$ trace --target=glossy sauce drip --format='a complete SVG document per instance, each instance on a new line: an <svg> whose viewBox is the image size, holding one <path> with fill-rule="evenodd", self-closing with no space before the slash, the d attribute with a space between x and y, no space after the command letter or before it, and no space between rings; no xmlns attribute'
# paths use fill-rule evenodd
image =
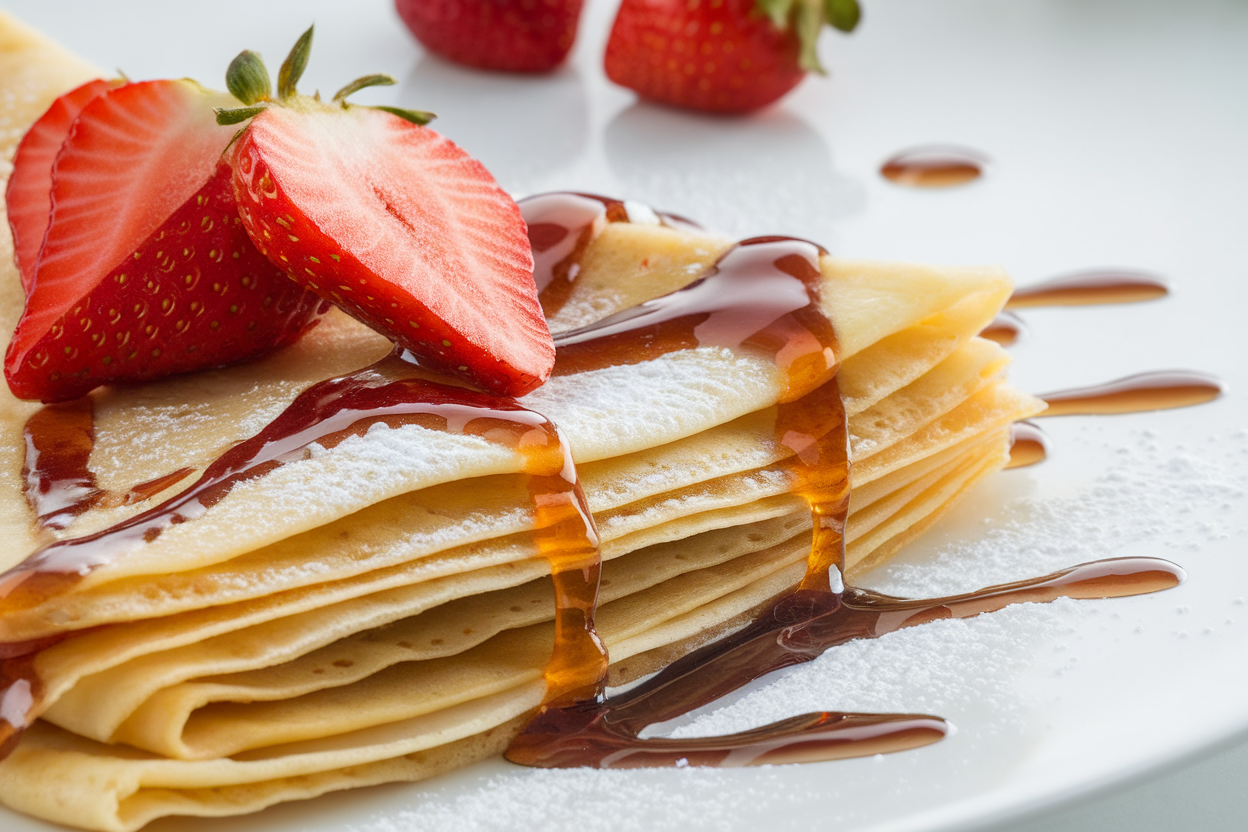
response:
<svg viewBox="0 0 1248 832"><path fill-rule="evenodd" d="M72 402L45 406L37 411L27 420L24 430L26 450L22 474L25 485L25 495L40 527L63 530L76 517L98 504L104 495L89 467L89 460L94 444L94 403L89 396Z"/></svg>
<svg viewBox="0 0 1248 832"><path fill-rule="evenodd" d="M750 625L701 649L620 696L605 696L607 657L593 629L600 566L593 524L570 457L553 424L515 402L427 379L399 356L309 389L260 434L228 451L182 493L106 532L46 547L0 579L0 597L9 608L37 603L77 582L79 576L156 538L172 525L201 515L239 483L301 457L312 442L328 448L379 423L393 427L408 424L487 437L523 452L536 516L535 541L552 568L557 600L554 650L546 669L548 698L507 755L532 765L666 765L678 762L736 765L859 756L927 744L946 733L942 719L925 715L813 714L727 737L686 740L639 739L640 730L711 701L774 669L807 661L829 647L939 618L972 616L1020 601L1136 594L1173 586L1182 572L1167 562L1139 559L1090 564L1043 578L954 597L922 601L893 598L842 586L845 520L849 498L848 432L835 377L836 338L818 302L819 247L784 237L744 241L724 255L703 280L678 292L559 337L559 373L579 372L698 346L731 347L770 357L785 374L786 389L776 410L776 442L793 452L785 464L812 513L814 532L806 576L797 588L763 608ZM11 746L19 730L37 715L40 704L33 657L47 642L0 645L3 666L0 743ZM565 263L572 284L575 264L593 231L573 218L532 225L540 262L554 274ZM556 194L557 200L596 200L608 222L614 200Z"/></svg>
<svg viewBox="0 0 1248 832"><path fill-rule="evenodd" d="M641 739L639 733L647 726L706 703L766 673L812 657L818 653L776 649L776 620L795 625L839 605L850 489L847 421L835 374L836 337L818 302L820 248L788 237L746 240L724 254L703 278L684 289L603 320L589 327L559 335L557 368L566 373L637 361L638 345L646 358L697 346L722 346L765 354L785 372L786 388L776 409L775 440L791 454L784 466L792 473L792 491L806 499L812 513L813 533L806 574L797 588L746 629L673 666L678 677L698 691L693 701L665 690L659 700L606 696L605 686L577 700L551 695L506 753L511 761L534 766L593 765L599 766L670 765L682 760L696 764L737 765L839 758L899 750L933 742L946 733L942 719L921 715L819 713L800 717L740 735L694 740Z"/></svg>
<svg viewBox="0 0 1248 832"><path fill-rule="evenodd" d="M1035 425L1025 421L1014 423L1011 427L1011 445L1007 469L1026 467L1038 464L1044 461L1048 455L1048 443L1045 434Z"/></svg>
<svg viewBox="0 0 1248 832"><path fill-rule="evenodd" d="M609 661L606 648L598 636L594 625L601 574L601 560L597 530L578 478L569 447L551 423L553 441L540 448L525 447L529 487L535 510L535 537L540 555L550 563L555 599L555 632L551 657L544 670L547 702L572 703L596 697L606 683Z"/></svg>
<svg viewBox="0 0 1248 832"><path fill-rule="evenodd" d="M966 184L982 176L988 160L986 154L964 147L934 145L911 149L897 154L883 164L880 172L887 179L899 185L926 188L942 188Z"/></svg>
<svg viewBox="0 0 1248 832"><path fill-rule="evenodd" d="M625 693L608 697L604 688L578 700L548 698L506 753L512 762L541 767L630 767L684 764L730 766L832 759L883 753L932 743L946 734L945 721L929 715L819 713L800 716L739 734L695 739L640 738L644 729L697 709L770 672L814 658L832 646L940 618L972 616L1018 602L1051 600L1057 597L1108 597L1158 591L1178 584L1183 571L1164 560L1132 559L1087 564L1042 578L929 601L892 598L842 585L845 525L850 493L847 421L834 374L835 337L817 304L818 253L787 251L799 243L782 237L745 241L721 257L708 275L685 289L558 337L557 372L567 373L654 358L673 349L709 345L748 348L771 356L789 376L786 394L777 409L776 440L794 453L786 465L793 476L793 492L805 498L812 512L813 539L801 585L758 613L746 628L691 653ZM747 336L740 335L768 319L788 338ZM796 285L787 286L782 274L803 282L810 300L798 313ZM1038 432L1019 441L1019 459L1028 446L1042 448ZM804 369L782 357L791 349L808 361ZM756 323L743 329L738 322L743 311L757 313ZM811 369L821 363L822 383L812 384Z"/></svg>
<svg viewBox="0 0 1248 832"><path fill-rule="evenodd" d="M1013 309L1037 306L1059 306L1127 303L1155 299L1168 295L1168 285L1160 278L1146 273L1123 270L1092 270L1060 276L1044 282L1016 290L1007 303L1007 308Z"/></svg>
<svg viewBox="0 0 1248 832"><path fill-rule="evenodd" d="M939 740L947 730L942 719L925 715L806 714L738 734L695 739L637 739L646 726L666 721L710 703L766 673L809 661L831 647L940 619L971 617L1016 603L1052 601L1057 598L1109 598L1160 591L1177 585L1185 577L1182 569L1166 561L1149 558L1123 558L1088 563L1038 578L990 587L971 593L927 600L903 599L851 588L839 593L799 589L774 603L745 628L676 661L652 677L603 704L587 702L578 707L541 713L507 753L510 760L543 767L591 766L605 768L669 766L683 759L699 765L752 765L868 755L921 746Z"/></svg>
<svg viewBox="0 0 1248 832"><path fill-rule="evenodd" d="M1049 406L1040 416L1119 414L1136 413L1191 406L1208 402L1218 398L1223 392L1223 384L1211 375L1197 371L1177 370L1143 373L1097 385L1054 392L1040 396Z"/></svg>
<svg viewBox="0 0 1248 832"><path fill-rule="evenodd" d="M535 511L535 537L541 554L549 559L557 580L566 575L570 590L562 596L557 617L557 652L568 669L560 670L560 661L551 662L551 688L595 685L605 675L606 657L592 630L599 564L596 533L569 454L554 424L515 401L431 380L397 351L373 366L310 387L260 433L225 452L187 489L164 502L101 532L47 545L0 577L0 602L9 610L33 606L66 591L91 571L119 559L153 541L172 526L201 516L239 484L304 457L312 444L328 449L381 423L393 429L405 425L480 437L522 452ZM41 683L34 671L33 656L51 642L47 640L0 646L0 655L7 655L0 678L0 748L10 745L39 712Z"/></svg>
<svg viewBox="0 0 1248 832"><path fill-rule="evenodd" d="M743 241L721 256L704 277L684 288L606 318L587 327L558 334L555 339L557 350L555 374L565 375L610 366L641 363L678 350L712 346L745 351L771 358L785 372L786 388L782 401L797 397L828 379L836 368L835 341L831 326L820 310L815 293L820 275L819 258L824 252L813 243L786 237L761 237Z"/></svg>
<svg viewBox="0 0 1248 832"><path fill-rule="evenodd" d="M979 333L980 336L1004 346L1009 346L1015 343L1025 330L1025 325L1021 318L1009 311L1001 311L992 322Z"/></svg>
<svg viewBox="0 0 1248 832"><path fill-rule="evenodd" d="M26 447L23 475L26 499L40 527L59 530L67 528L76 517L96 506L130 505L146 499L182 480L193 471L187 467L119 492L100 489L88 464L94 444L94 403L92 397L84 397L71 402L46 406L32 414L24 428Z"/></svg>
<svg viewBox="0 0 1248 832"><path fill-rule="evenodd" d="M549 193L529 197L518 202L527 226L534 259L534 275L544 316L551 318L561 309L570 297L580 271L580 260L590 242L607 222L631 222L629 207L624 201L590 194L570 193ZM696 227L691 221L673 214L655 213L654 218L662 224L677 227Z"/></svg>

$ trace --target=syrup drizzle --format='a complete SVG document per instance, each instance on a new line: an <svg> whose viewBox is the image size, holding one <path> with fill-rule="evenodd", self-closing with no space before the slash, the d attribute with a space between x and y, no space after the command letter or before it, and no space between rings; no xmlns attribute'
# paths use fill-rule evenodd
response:
<svg viewBox="0 0 1248 832"><path fill-rule="evenodd" d="M88 396L70 402L46 406L32 414L24 427L26 451L22 474L25 485L25 495L40 528L60 530L67 528L75 518L96 506L109 507L135 504L151 497L188 476L193 469L184 468L118 492L100 489L88 464L94 444L94 400Z"/></svg>
<svg viewBox="0 0 1248 832"><path fill-rule="evenodd" d="M785 238L761 238L741 243L720 258L707 277L678 292L559 337L556 372L571 372L635 359L641 343L647 359L674 343L683 348L704 345L757 348L764 344L790 379L775 420L777 441L795 451L788 463L795 493L807 498L814 529L805 578L792 592L765 606L745 628L691 653L622 695L608 696L603 682L587 697L550 696L505 753L510 761L537 767L632 767L686 764L728 766L834 759L883 753L929 744L946 735L945 721L929 715L820 713L803 715L739 734L693 739L640 738L644 729L705 705L770 672L815 658L832 646L940 618L973 616L1018 602L1138 594L1168 588L1182 581L1183 571L1168 562L1151 559L1126 559L1086 564L1045 577L953 597L925 601L894 598L842 585L845 523L850 499L847 422L834 373L812 389L812 367L835 358L835 338L830 324L817 310L817 254L796 250L803 243ZM719 316L751 289L772 302L759 310L758 321L784 322L777 333L742 338L735 321L726 328ZM798 310L796 284L789 300L782 274L803 282L808 301ZM781 359L795 342L806 366ZM776 350L778 333L788 343Z"/></svg>
<svg viewBox="0 0 1248 832"><path fill-rule="evenodd" d="M819 247L790 238L756 238L733 247L702 279L684 290L559 337L558 372L577 372L697 346L729 346L770 356L785 373L788 385L776 410L776 442L789 448L793 490L809 502L814 528L806 575L797 588L761 609L753 624L690 655L622 696L605 696L607 656L592 627L600 568L596 533L568 451L554 424L516 402L428 379L399 353L353 374L320 383L304 393L261 433L225 453L183 492L105 532L49 545L0 578L0 601L12 609L39 603L71 587L80 576L149 542L177 523L200 516L238 484L301 457L312 442L328 448L381 422L391 427L409 424L488 437L523 452L536 514L535 541L551 564L556 593L555 647L545 672L549 692L541 709L507 754L532 765L655 765L686 761L726 765L820 759L879 753L933 742L946 732L942 719L921 715L814 714L741 734L692 740L639 739L641 729L735 689L770 670L808 660L833 645L944 617L975 615L1023 600L1136 594L1173 586L1183 575L1173 564L1147 559L1099 562L1041 578L949 598L910 601L843 586L844 528L850 495L847 427L835 376L836 337L818 305ZM548 291L558 281L574 284L577 263L597 223L620 219L617 201L579 195L554 195L529 201L524 208L538 252L538 283ZM47 641L5 645L0 694L0 747L12 747L21 729L38 715L40 684L32 659ZM601 210L542 223L530 211L596 201Z"/></svg>
<svg viewBox="0 0 1248 832"><path fill-rule="evenodd" d="M924 188L944 188L966 184L982 176L989 159L985 154L968 148L949 145L932 145L909 149L896 154L882 165L880 172L887 179L899 185Z"/></svg>
<svg viewBox="0 0 1248 832"><path fill-rule="evenodd" d="M1127 270L1088 270L1060 276L1034 285L1017 289L1007 303L1008 310L1038 306L1066 306L1128 303L1150 300L1166 296L1169 292L1167 283L1159 277L1147 273Z"/></svg>
<svg viewBox="0 0 1248 832"><path fill-rule="evenodd" d="M1027 328L1020 317L1011 312L1003 310L996 316L992 322L979 333L981 337L991 340L1002 346L1009 346L1015 343Z"/></svg>
<svg viewBox="0 0 1248 832"><path fill-rule="evenodd" d="M535 537L540 553L549 560L558 582L566 572L586 587L574 598L562 598L558 608L556 651L569 669L561 670L556 661L548 671L553 688L565 683L569 674L605 674L606 656L592 629L599 563L596 532L570 454L552 422L512 400L430 380L398 350L374 366L311 386L260 433L230 449L207 468L193 485L166 501L103 531L47 545L0 577L0 599L8 610L26 608L65 592L90 571L117 560L151 542L174 525L200 517L238 485L303 457L312 444L328 449L380 423L392 428L414 424L430 429L483 437L522 453L535 510ZM8 656L0 676L0 749L10 746L39 713L42 687L34 668L34 655L48 644L44 641L5 645Z"/></svg>
<svg viewBox="0 0 1248 832"><path fill-rule="evenodd" d="M1010 469L1035 465L1044 461L1048 455L1048 443L1047 438L1040 428L1029 422L1024 421L1015 423L1011 427L1011 444L1009 460L1005 468Z"/></svg>
<svg viewBox="0 0 1248 832"><path fill-rule="evenodd" d="M520 201L534 258L534 275L543 312L548 319L554 316L570 298L580 271L580 260L589 243L605 224L613 222L631 222L630 208L624 201L590 194L556 192L532 196ZM695 223L678 215L656 212L655 217L663 225L679 228L698 228Z"/></svg>
<svg viewBox="0 0 1248 832"><path fill-rule="evenodd" d="M1137 413L1191 406L1208 402L1220 397L1224 390L1222 383L1210 374L1188 370L1174 370L1142 373L1097 385L1054 392L1040 396L1050 407L1039 416L1119 414Z"/></svg>

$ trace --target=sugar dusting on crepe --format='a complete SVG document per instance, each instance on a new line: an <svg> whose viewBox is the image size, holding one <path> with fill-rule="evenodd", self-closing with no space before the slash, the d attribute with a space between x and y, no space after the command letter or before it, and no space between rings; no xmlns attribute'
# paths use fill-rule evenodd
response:
<svg viewBox="0 0 1248 832"><path fill-rule="evenodd" d="M905 783L941 758L946 765L973 767L976 744L1027 740L1038 728L1019 682L1039 662L1061 676L1066 646L1111 603L1174 603L1167 598L1020 605L972 620L942 621L839 647L669 731L672 736L710 735L742 730L798 713L821 709L974 713L974 720L959 720L961 731L947 742L917 752L826 764L820 788L823 805L837 807L822 818L831 827L873 817L852 800L853 783L877 769L895 782L899 802L910 803L924 792ZM966 590L1102 557L1135 553L1141 548L1177 556L1198 571L1200 552L1210 543L1247 537L1248 429L1209 438L1196 445L1171 444L1152 429L1117 432L1110 463L1073 495L1045 498L1027 494L1007 497L975 538L947 540L918 560L902 557L864 576L862 582L882 591L921 597ZM792 766L745 770L685 768L673 771L526 770L493 763L412 791L410 809L388 811L347 826L353 832L394 832L454 828L483 830L536 826L584 830L728 829L759 821L758 810L807 797L810 779L794 777ZM1241 590L1229 586L1226 607L1215 612L1231 627L1248 607ZM960 511L967 516L983 511L985 485ZM1188 631L1171 625L1174 639L1210 634L1209 628ZM1216 522L1207 513L1184 510L1194 503L1216 506ZM1024 470L1005 475L1021 481L1035 475ZM985 773L968 771L968 780L978 782ZM1131 635L1142 629L1118 622ZM1084 425L1094 438L1101 431Z"/></svg>

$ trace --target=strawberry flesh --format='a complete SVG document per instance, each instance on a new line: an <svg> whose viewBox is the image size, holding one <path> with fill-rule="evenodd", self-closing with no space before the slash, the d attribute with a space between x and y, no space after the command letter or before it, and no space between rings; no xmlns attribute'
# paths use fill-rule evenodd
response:
<svg viewBox="0 0 1248 832"><path fill-rule="evenodd" d="M91 100L115 87L118 83L96 79L76 88L58 98L27 132L21 141L14 156L13 167L6 189L7 214L14 241L15 257L24 289L29 293L41 245L48 227L51 207L52 168L57 154L68 136L71 126L82 110Z"/></svg>
<svg viewBox="0 0 1248 832"><path fill-rule="evenodd" d="M212 105L235 100L184 81L157 81L123 86L95 97L82 109L56 159L52 173L51 216L25 308L6 355L5 372L11 389L18 398L60 401L81 396L100 384L137 381L237 362L292 340L310 325L323 304L275 269L252 245L236 213L230 170L220 156L235 131L217 126Z"/></svg>
<svg viewBox="0 0 1248 832"><path fill-rule="evenodd" d="M727 0L695 3L684 0L623 0L609 37L604 62L607 76L616 83L632 89L644 98L674 106L712 112L738 113L756 110L780 98L800 82L806 73L800 64L801 42L793 28L779 28L759 9L757 0Z"/></svg>
<svg viewBox="0 0 1248 832"><path fill-rule="evenodd" d="M552 70L564 61L575 40L582 0L396 0L396 9L410 30L425 47L453 61L485 69L522 72L540 72Z"/></svg>
<svg viewBox="0 0 1248 832"><path fill-rule="evenodd" d="M333 107L301 97L256 116L235 144L232 157L239 213L256 246L294 279L418 356L427 367L465 379L490 392L516 396L534 389L548 377L555 363L553 342L538 303L526 227L518 208L480 164L440 134L382 111L360 107Z"/></svg>

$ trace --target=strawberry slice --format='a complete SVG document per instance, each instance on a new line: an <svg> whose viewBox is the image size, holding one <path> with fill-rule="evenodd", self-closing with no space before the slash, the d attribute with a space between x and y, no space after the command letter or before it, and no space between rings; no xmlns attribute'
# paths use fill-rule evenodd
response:
<svg viewBox="0 0 1248 832"><path fill-rule="evenodd" d="M216 123L213 107L238 103L229 95L208 92L189 81L155 81L125 85L96 96L83 107L52 167L51 214L23 314L6 355L5 371L11 390L20 398L56 401L77 397L104 383L142 380L239 361L293 339L309 325L320 304L266 261L243 232L233 199L230 170L220 157L235 132Z"/></svg>
<svg viewBox="0 0 1248 832"><path fill-rule="evenodd" d="M24 289L29 293L39 252L48 227L51 205L52 170L55 157L68 136L71 125L88 102L122 82L96 79L76 88L58 98L28 131L19 144L13 162L13 169L6 188L7 215L14 241L15 257Z"/></svg>
<svg viewBox="0 0 1248 832"><path fill-rule="evenodd" d="M519 396L541 384L553 369L554 345L538 302L526 226L515 202L503 192L483 166L446 138L391 111L348 105L341 99L364 83L386 83L373 77L348 86L330 103L296 94L287 66L303 67L310 31L282 70L280 100L221 115L228 122L255 116L234 146L235 191L243 223L258 248L296 280L418 356L426 366L467 380L490 392Z"/></svg>

